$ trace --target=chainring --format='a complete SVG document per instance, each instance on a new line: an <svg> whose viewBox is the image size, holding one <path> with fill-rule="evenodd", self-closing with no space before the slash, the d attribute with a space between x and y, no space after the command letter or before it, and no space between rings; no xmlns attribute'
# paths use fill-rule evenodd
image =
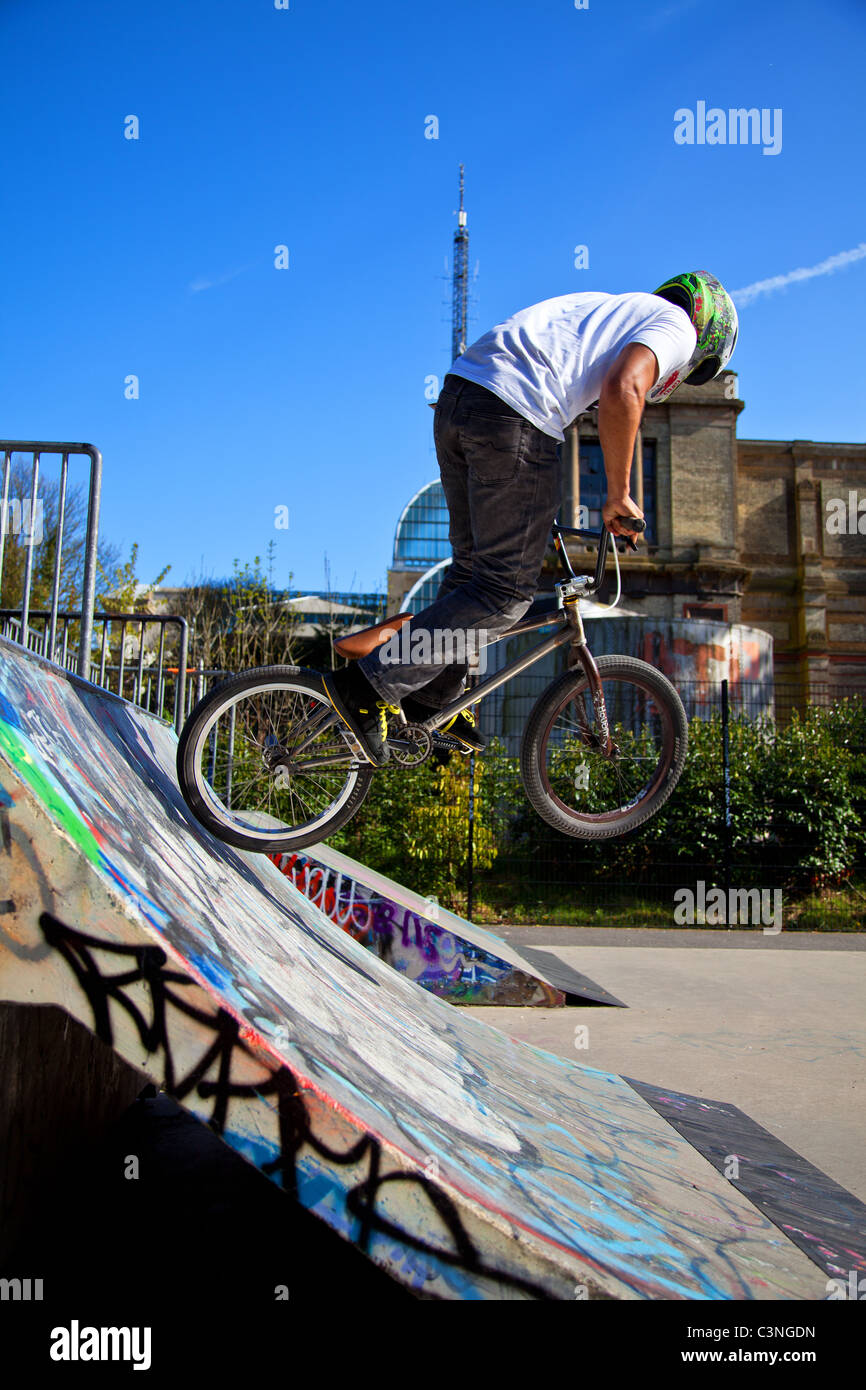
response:
<svg viewBox="0 0 866 1390"><path fill-rule="evenodd" d="M391 760L400 766L407 767L418 766L427 760L433 750L433 739L428 731L421 725L408 722L389 724L388 746L391 754Z"/></svg>

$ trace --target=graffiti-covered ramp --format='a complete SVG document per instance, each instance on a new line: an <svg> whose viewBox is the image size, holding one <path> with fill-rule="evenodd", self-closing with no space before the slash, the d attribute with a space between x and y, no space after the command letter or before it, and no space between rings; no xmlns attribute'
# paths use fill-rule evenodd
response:
<svg viewBox="0 0 866 1390"><path fill-rule="evenodd" d="M513 1042L403 978L327 919L266 859L246 856L216 841L191 818L175 786L175 735L160 721L0 640L0 999L60 1005L222 1135L229 1144L398 1279L418 1292L451 1298L821 1298L827 1278L705 1160L624 1080Z"/></svg>

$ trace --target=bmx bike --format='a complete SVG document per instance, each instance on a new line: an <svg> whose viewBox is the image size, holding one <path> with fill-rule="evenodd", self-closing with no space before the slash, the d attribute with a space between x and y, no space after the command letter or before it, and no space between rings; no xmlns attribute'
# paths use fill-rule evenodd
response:
<svg viewBox="0 0 866 1390"><path fill-rule="evenodd" d="M439 750L459 748L441 727L566 643L572 652L569 667L543 691L531 711L520 742L520 776L528 801L546 822L567 836L586 841L617 837L645 823L667 801L681 776L687 750L687 720L680 697L666 677L644 661L619 655L591 656L579 604L601 589L610 548L617 566L617 603L621 592L618 555L611 535L553 524L553 540L565 578L556 583L556 606L535 606L495 642L552 627L552 633L424 721L408 723L401 712L388 719L389 766L410 770ZM177 754L178 783L191 812L220 839L236 847L268 854L311 846L333 834L356 815L368 794L377 771L329 702L320 673L294 665L261 667L229 676L198 702L182 729ZM575 575L563 539L570 535L599 541L594 575ZM408 614L367 628L368 648L388 639Z"/></svg>

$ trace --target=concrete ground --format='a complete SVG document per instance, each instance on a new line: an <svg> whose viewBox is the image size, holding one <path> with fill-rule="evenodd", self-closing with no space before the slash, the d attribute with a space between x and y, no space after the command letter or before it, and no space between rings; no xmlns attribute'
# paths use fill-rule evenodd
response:
<svg viewBox="0 0 866 1390"><path fill-rule="evenodd" d="M848 933L783 933L778 936L738 931L547 928L496 928L511 945L548 950L617 996L628 1008L596 1006L556 1009L470 1007L467 1011L510 1036L587 1065L706 1098L732 1103L858 1197L866 1202L866 937ZM587 1029L585 1048L575 1029Z"/></svg>

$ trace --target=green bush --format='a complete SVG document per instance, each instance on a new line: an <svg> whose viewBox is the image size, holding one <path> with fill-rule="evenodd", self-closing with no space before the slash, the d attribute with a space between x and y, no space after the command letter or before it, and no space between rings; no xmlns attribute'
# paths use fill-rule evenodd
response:
<svg viewBox="0 0 866 1390"><path fill-rule="evenodd" d="M686 765L675 794L653 819L628 836L589 844L560 835L536 815L524 797L517 764L496 741L475 764L474 868L490 891L525 909L567 899L564 885L607 885L606 891L669 900L670 883L698 878L718 883L726 852L721 719L692 719ZM863 858L866 799L866 707L855 699L824 708L812 706L783 726L739 716L730 721L730 849L733 881L804 890L845 883ZM455 755L444 769L431 762L413 770L390 769L380 776L360 816L333 840L337 846L416 889L456 908L465 902L468 849L469 760Z"/></svg>
<svg viewBox="0 0 866 1390"><path fill-rule="evenodd" d="M813 885L839 882L850 872L863 841L863 822L857 806L856 774L857 752L839 736L840 729L828 711L811 706L804 714L794 714L788 726L776 733L772 756L766 760L764 792L771 812L771 838L777 864L788 868L791 883Z"/></svg>

